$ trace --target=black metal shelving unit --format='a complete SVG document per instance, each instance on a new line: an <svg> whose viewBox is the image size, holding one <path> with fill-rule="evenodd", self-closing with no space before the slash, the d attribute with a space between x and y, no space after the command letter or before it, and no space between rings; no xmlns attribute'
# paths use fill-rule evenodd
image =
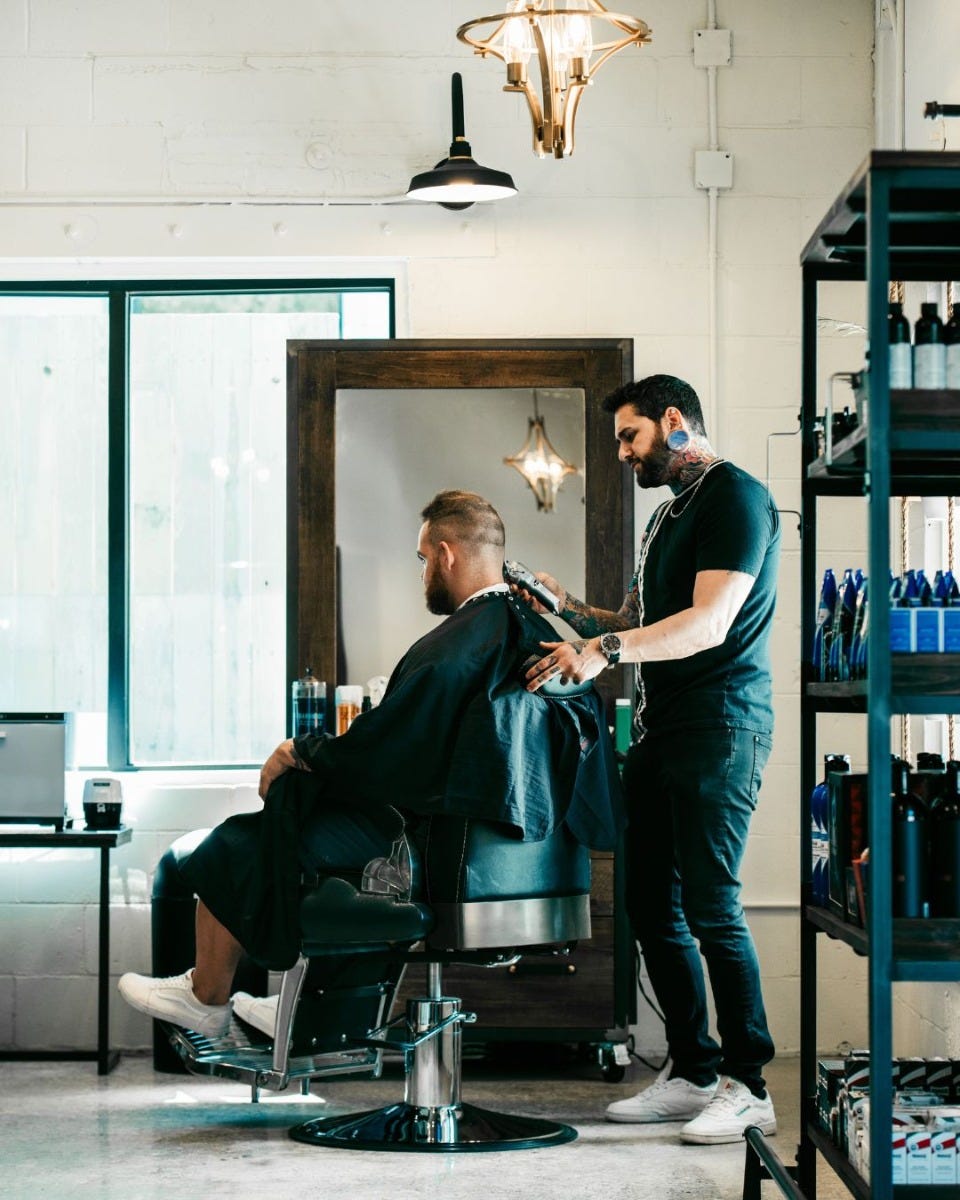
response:
<svg viewBox="0 0 960 1200"><path fill-rule="evenodd" d="M960 655L892 655L889 650L889 616L881 590L871 603L867 680L847 683L813 683L809 660L814 639L818 503L821 497L848 497L866 507L868 526L867 577L885 581L890 567L890 498L905 495L957 495L960 491L960 391L890 390L886 353L872 354L864 423L832 449L832 463L818 456L813 429L817 414L817 314L821 282L863 280L867 288L867 333L870 347L887 349L888 281L960 279L960 153L875 151L864 161L825 216L803 252L802 412L803 452L801 550L802 660L807 663L801 701L801 875L804 891L801 939L801 1055L802 1131L794 1175L804 1197L815 1198L817 1155L826 1160L854 1196L878 1199L958 1197L957 1185L893 1185L890 1138L892 1037L892 984L897 981L960 982L960 921L892 920L892 839L889 791L891 717L900 713L960 714ZM838 712L863 712L867 725L870 856L866 929L856 927L811 904L810 796L817 780L816 740L818 716ZM871 1058L870 1184L865 1182L817 1121L817 946L822 934L841 940L868 959L869 1047Z"/></svg>

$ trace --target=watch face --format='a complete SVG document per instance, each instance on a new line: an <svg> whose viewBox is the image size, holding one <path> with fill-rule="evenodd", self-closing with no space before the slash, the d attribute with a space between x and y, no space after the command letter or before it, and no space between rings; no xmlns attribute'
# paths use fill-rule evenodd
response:
<svg viewBox="0 0 960 1200"><path fill-rule="evenodd" d="M601 636L600 647L607 658L612 662L616 662L619 658L622 646L620 637L614 633L608 633Z"/></svg>

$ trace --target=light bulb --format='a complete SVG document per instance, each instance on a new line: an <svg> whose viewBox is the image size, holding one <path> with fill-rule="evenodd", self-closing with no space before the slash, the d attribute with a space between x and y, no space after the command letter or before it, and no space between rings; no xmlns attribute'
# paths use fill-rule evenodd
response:
<svg viewBox="0 0 960 1200"><path fill-rule="evenodd" d="M528 21L524 15L507 19L503 28L503 47L507 64L520 63L525 67L534 51L533 39ZM506 7L508 13L525 13L526 9L525 0L510 0Z"/></svg>
<svg viewBox="0 0 960 1200"><path fill-rule="evenodd" d="M582 59L585 68L593 51L593 46L590 22L588 15L582 12L572 12L565 18L563 36L566 55L569 59Z"/></svg>

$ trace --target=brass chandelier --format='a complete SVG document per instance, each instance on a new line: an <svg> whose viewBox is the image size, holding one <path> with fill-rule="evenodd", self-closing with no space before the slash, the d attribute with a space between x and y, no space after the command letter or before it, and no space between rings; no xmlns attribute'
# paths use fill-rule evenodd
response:
<svg viewBox="0 0 960 1200"><path fill-rule="evenodd" d="M503 90L525 95L533 122L533 150L540 158L551 152L556 158L570 157L574 149L574 122L582 93L599 69L618 51L630 45L643 46L651 41L651 30L645 22L635 17L609 11L597 0L508 0L505 12L468 21L457 30L458 39L471 46L480 57L495 56L506 64L507 82ZM539 97L528 76L528 64L535 56L541 81ZM493 25L493 30L485 39L473 33L475 28ZM592 24L596 24L601 38L613 34L612 40L594 40Z"/></svg>
<svg viewBox="0 0 960 1200"><path fill-rule="evenodd" d="M559 454L554 448L546 434L544 421L539 412L537 391L533 390L534 416L528 418L528 434L524 444L514 455L503 457L504 464L516 469L526 482L535 496L538 511L549 512L554 510L557 492L567 475L579 473L577 467Z"/></svg>

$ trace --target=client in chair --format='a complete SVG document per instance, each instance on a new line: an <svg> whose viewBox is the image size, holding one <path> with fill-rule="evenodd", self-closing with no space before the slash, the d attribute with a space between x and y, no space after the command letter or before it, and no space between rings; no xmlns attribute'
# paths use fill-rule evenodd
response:
<svg viewBox="0 0 960 1200"><path fill-rule="evenodd" d="M393 672L381 705L357 718L344 736L312 735L282 742L264 764L259 782L264 811L231 817L212 832L189 857L183 873L198 896L196 967L166 980L126 973L118 984L127 1003L151 1016L215 1038L226 1032L231 1016L230 987L242 951L271 970L286 970L298 959L299 905L303 878L359 873L369 860L388 854L397 834L397 809L415 830L417 819L444 814L497 821L526 841L540 841L564 823L577 842L598 849L613 849L623 824L619 781L599 699L592 691L560 706L525 691L519 681L523 662L556 636L552 627L513 596L502 580L505 527L493 506L474 492L444 491L424 508L418 544L427 609L448 618L409 649ZM253 1000L245 996L242 1014L268 1032Z"/></svg>

